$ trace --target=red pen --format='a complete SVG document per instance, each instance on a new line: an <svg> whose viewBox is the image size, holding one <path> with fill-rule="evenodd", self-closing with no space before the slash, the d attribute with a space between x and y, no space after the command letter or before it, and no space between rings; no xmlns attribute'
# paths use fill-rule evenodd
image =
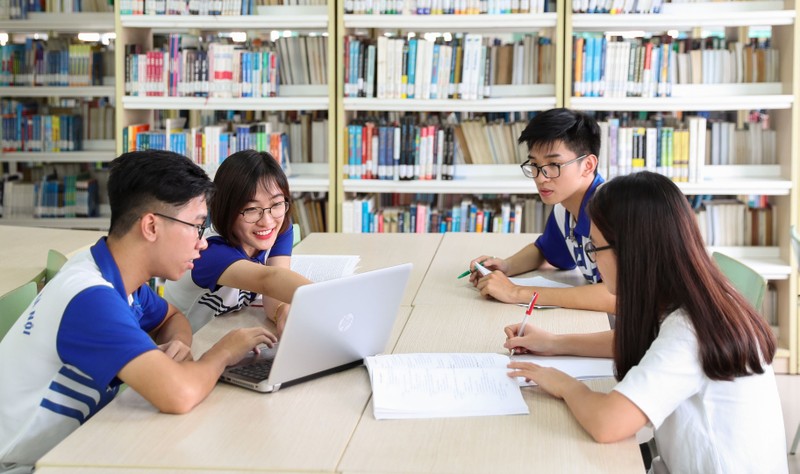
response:
<svg viewBox="0 0 800 474"><path fill-rule="evenodd" d="M538 293L534 292L531 300L527 308L516 337L522 337L524 333L524 328L526 324L528 318L531 314L534 308L536 301L538 297ZM515 353L515 350L512 347L511 352L512 357Z"/></svg>

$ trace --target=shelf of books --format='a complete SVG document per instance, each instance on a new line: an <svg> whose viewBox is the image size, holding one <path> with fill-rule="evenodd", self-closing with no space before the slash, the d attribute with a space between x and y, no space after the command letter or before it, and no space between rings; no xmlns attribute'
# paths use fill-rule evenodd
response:
<svg viewBox="0 0 800 474"><path fill-rule="evenodd" d="M273 30L278 31L285 30L326 31L328 27L328 7L324 5L294 5L258 6L255 12L251 14L196 14L187 12L155 13L139 14L123 11L120 17L122 27L129 28L138 28L169 29L173 32L177 29L200 29L209 31L230 30L240 31L253 30Z"/></svg>
<svg viewBox="0 0 800 474"><path fill-rule="evenodd" d="M798 144L793 132L798 122L798 87L793 76L798 59L798 40L795 5L772 1L744 2L684 3L639 2L635 5L592 4L573 3L573 10L565 13L565 106L592 112L599 121L603 137L599 169L608 178L641 170L657 171L672 178L689 198L710 251L720 251L746 262L769 280L769 294L761 311L777 334L780 349L775 364L776 371L798 373L797 277L792 262L789 226L797 223Z"/></svg>
<svg viewBox="0 0 800 474"><path fill-rule="evenodd" d="M586 13L573 15L572 26L583 31L599 31L630 30L633 21L637 30L652 31L658 32L676 29L685 29L722 26L726 27L760 25L790 25L794 23L795 17L795 11L783 10L783 2L759 1L740 2L751 4L762 4L755 7L777 7L773 10L714 12L709 15L710 2L702 2L681 4L677 3L665 3L664 12L659 14L638 14L634 21L631 15L609 14L590 14Z"/></svg>
<svg viewBox="0 0 800 474"><path fill-rule="evenodd" d="M0 148L0 204L2 208L1 224L103 229L108 227L107 207L99 190L98 180L104 180L104 164L114 158L114 100L113 35L114 27L113 6L103 2L13 2L0 5L0 112L2 116Z"/></svg>
<svg viewBox="0 0 800 474"><path fill-rule="evenodd" d="M556 12L488 14L427 14L408 11L394 14L378 13L379 12L351 14L345 13L343 20L344 27L350 29L397 29L401 30L433 32L448 31L491 32L524 31L535 29L555 28L557 24L557 17Z"/></svg>
<svg viewBox="0 0 800 474"><path fill-rule="evenodd" d="M0 86L0 96L11 98L29 98L38 97L42 98L53 97L113 97L115 90L113 85L90 86L73 86L65 85L63 86ZM107 78L102 81L111 81L113 83L113 78Z"/></svg>
<svg viewBox="0 0 800 474"><path fill-rule="evenodd" d="M326 110L330 107L328 97L305 97L301 96L289 97L256 98L244 97L231 98L217 97L140 97L132 96L122 98L122 106L128 110L172 110L176 109L187 110L229 110L268 111L299 110ZM316 86L311 89L318 89Z"/></svg>
<svg viewBox="0 0 800 474"><path fill-rule="evenodd" d="M104 5L108 9L101 12L27 12L24 18L9 18L10 14L4 16L2 7L0 7L0 32L10 33L17 32L47 32L52 31L76 33L81 32L89 32L98 33L114 31L114 20L113 5ZM15 3L15 0L9 0L10 3Z"/></svg>
<svg viewBox="0 0 800 474"><path fill-rule="evenodd" d="M339 103L339 176L340 230L346 232L403 232L476 231L474 217L480 213L480 230L523 231L521 217L514 226L512 214L522 211L522 202L528 200L533 213L536 187L522 176L518 164L525 153L514 140L533 112L549 109L559 104L562 56L556 40L561 34L555 2L513 1L501 6L500 2L432 2L421 0L392 5L343 2L337 45L345 57L336 74L340 82ZM472 209L472 227L467 216Z"/></svg>
<svg viewBox="0 0 800 474"><path fill-rule="evenodd" d="M293 217L304 233L328 230L334 212L333 191L336 182L332 179L335 162L328 144L334 141L335 115L333 111L335 93L333 77L334 49L327 45L333 31L333 5L258 5L249 1L224 3L208 1L187 2L133 1L122 2L118 31L117 66L126 73L118 83L119 111L118 152L147 149L165 149L188 155L213 176L222 159L239 150L250 148L269 152L279 160L287 174L295 204Z"/></svg>

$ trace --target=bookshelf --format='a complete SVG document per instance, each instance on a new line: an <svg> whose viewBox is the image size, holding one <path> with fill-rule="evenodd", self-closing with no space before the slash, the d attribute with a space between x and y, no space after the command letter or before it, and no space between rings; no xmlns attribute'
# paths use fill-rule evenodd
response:
<svg viewBox="0 0 800 474"><path fill-rule="evenodd" d="M44 12L30 12L27 19L0 20L0 32L10 33L19 32L23 33L56 31L57 32L113 32L114 18L113 12L56 13Z"/></svg>
<svg viewBox="0 0 800 474"><path fill-rule="evenodd" d="M153 36L158 34L181 33L196 35L207 35L221 32L246 34L248 39L270 32L285 32L312 33L334 38L335 16L335 5L333 1L328 5L302 6L258 6L258 14L246 15L234 15L118 14L116 18L117 45L116 66L125 71L126 45L140 44L146 52L153 49ZM335 49L330 42L326 56L328 84L302 85L281 84L275 97L208 97L135 95L125 94L125 79L117 81L116 92L120 105L117 110L117 153L123 152L123 129L128 125L140 123L154 123L154 111L189 110L189 123L193 120L192 112L236 111L240 113L251 111L260 113L294 111L326 111L328 117L326 133L328 146L332 149L335 142L336 116L334 112L335 98ZM327 197L325 210L328 229L332 229L335 215L335 162L330 152L324 163L291 163L289 182L292 193L324 193ZM187 123L186 127L200 127L200 125Z"/></svg>
<svg viewBox="0 0 800 474"><path fill-rule="evenodd" d="M534 194L535 186L521 175L517 165L458 165L452 180L436 179L428 180L356 179L345 176L344 168L349 158L348 144L343 139L343 131L359 114L392 112L473 114L541 111L555 107L560 102L563 67L563 51L559 44L563 24L555 11L540 13L475 14L454 15L448 14L358 14L344 13L345 5L342 1L338 9L337 49L346 55L345 36L364 37L368 43L386 35L406 39L406 46L412 37L422 41L426 34L449 33L492 35L505 35L515 41L514 34L540 33L554 43L553 61L554 65L553 76L550 81L532 84L493 86L491 95L480 98L434 98L433 94L428 98L410 98L379 98L377 93L372 97L357 97L344 93L347 74L343 60L338 63L337 75L340 85L337 89L338 135L337 154L337 229L341 231L346 196L358 193L379 194L395 193L458 194Z"/></svg>
<svg viewBox="0 0 800 474"><path fill-rule="evenodd" d="M71 108L75 110L74 114L82 116L84 131L91 126L96 130L86 131L77 150L73 151L11 151L7 148L0 149L0 176L14 174L20 170L27 178L29 171L47 170L47 174L54 172L59 173L59 179L78 169L82 172L101 173L102 164L110 161L116 156L113 137L104 138L97 123L89 121L87 102L97 98L110 98L113 104L115 90L113 72L106 66L96 85L50 86L46 85L10 85L0 86L0 98L25 103L36 102L46 110L63 110ZM29 12L25 19L0 20L0 34L6 42L13 43L22 38L44 39L56 41L63 37L71 44L76 44L80 41L99 43L97 39L85 39L80 37L79 33L100 35L114 33L114 14L111 10L103 12ZM108 229L108 219L101 205L101 217L34 217L34 210L27 205L12 211L7 195L4 216L0 218L0 225L12 225L91 229ZM11 186L9 195L29 191ZM111 8L97 4L95 8ZM55 116L63 114L71 112L55 112ZM68 147L60 145L61 150ZM98 109L92 109L94 115ZM47 214L47 202L44 209Z"/></svg>
<svg viewBox="0 0 800 474"><path fill-rule="evenodd" d="M744 261L762 274L775 286L779 351L774 365L777 372L798 373L797 275L790 263L794 261L790 244L789 227L798 221L798 143L794 131L798 123L798 88L796 79L799 74L797 8L793 2L732 2L696 4L666 4L662 14L624 14L620 15L575 13L569 9L564 13L565 37L564 106L587 111L618 112L690 112L768 110L770 124L776 135L776 164L725 165L705 166L701 181L677 183L686 195L762 195L777 208L774 245L765 247L710 247L708 251L719 251ZM600 32L625 38L683 30L691 38L700 38L705 29L723 30L727 38L746 38L748 27L771 28L770 46L781 52L777 80L770 83L708 84L681 84L672 88L672 97L587 97L574 93L573 63L575 53L572 36Z"/></svg>
<svg viewBox="0 0 800 474"><path fill-rule="evenodd" d="M767 110L776 136L777 161L773 164L706 165L702 180L676 183L686 195L762 195L777 209L775 245L760 247L709 247L742 260L762 273L776 287L780 351L775 370L794 373L800 372L797 313L798 279L792 265L789 225L798 225L800 173L798 142L793 133L800 121L800 56L797 7L792 1L737 2L705 4L666 4L661 14L574 14L566 1L555 1L555 11L540 13L453 15L383 14L345 14L346 1L339 0L322 7L259 7L264 14L224 16L204 15L120 15L119 7L113 19L106 13L63 14L31 13L26 20L0 20L0 32L46 32L113 31L116 35L114 86L61 88L51 87L0 87L0 97L112 96L116 100L116 148L109 141L75 155L41 152L0 152L0 162L6 167L63 160L68 155L70 162L106 162L122 151L122 130L127 125L153 122L154 111L181 109L200 113L212 111L327 111L328 163L293 163L290 184L293 192L325 193L328 197L326 210L328 231L342 231L345 197L357 194L513 195L532 198L536 193L535 185L520 175L517 165L459 164L452 180L414 180L354 179L344 176L349 154L344 132L353 119L366 114L399 113L427 114L440 113L470 114L525 113L561 106L601 113L677 112L681 113ZM277 97L245 98L126 96L124 78L126 45L138 43L148 49L153 47L153 35L183 32L198 34L217 31L236 32L294 31L322 33L328 36L327 61L328 84L321 86L281 86ZM345 92L347 73L344 60L346 36L408 38L410 32L418 37L451 33L510 36L516 39L529 32L549 36L554 46L553 79L547 83L495 87L487 97L471 99L455 98L402 99L353 96ZM669 97L590 97L573 95L573 35L595 33L635 36L681 31L698 38L704 29L723 29L726 35L742 38L752 26L771 28L771 44L780 51L778 78L770 82L731 84L675 84ZM0 223L59 225L73 227L103 227L94 219L7 219Z"/></svg>

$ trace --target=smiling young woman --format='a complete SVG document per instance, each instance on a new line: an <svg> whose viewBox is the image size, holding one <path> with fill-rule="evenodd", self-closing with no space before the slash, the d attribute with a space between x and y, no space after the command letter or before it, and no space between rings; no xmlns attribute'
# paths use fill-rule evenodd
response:
<svg viewBox="0 0 800 474"><path fill-rule="evenodd" d="M265 316L277 324L278 332L282 330L292 297L297 287L311 282L290 270L293 235L288 212L291 206L288 181L278 162L269 153L245 150L233 154L224 160L217 171L214 181L216 188L209 205L213 231L207 236L208 247L194 263L194 269L182 279L165 285L165 298L180 308L188 317L195 331L216 316L239 310L250 305L259 294L263 295Z"/></svg>

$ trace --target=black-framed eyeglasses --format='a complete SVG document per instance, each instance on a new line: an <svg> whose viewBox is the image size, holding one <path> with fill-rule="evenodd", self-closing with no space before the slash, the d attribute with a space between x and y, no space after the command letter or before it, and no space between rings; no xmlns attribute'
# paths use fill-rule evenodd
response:
<svg viewBox="0 0 800 474"><path fill-rule="evenodd" d="M153 214L160 217L176 222L189 226L196 228L198 235L198 240L202 239L204 233L209 226L204 224L196 224L188 222L166 215L159 213L154 212Z"/></svg>
<svg viewBox="0 0 800 474"><path fill-rule="evenodd" d="M561 168L581 160L590 155L585 154L564 163L552 163L541 166L539 166L529 161L521 164L520 167L524 175L529 178L537 178L540 172L547 178L553 179L559 177L561 173Z"/></svg>
<svg viewBox="0 0 800 474"><path fill-rule="evenodd" d="M247 223L257 223L263 216L265 211L269 213L274 219L278 219L284 216L288 210L290 205L289 201L284 201L273 204L271 207L248 207L239 212Z"/></svg>
<svg viewBox="0 0 800 474"><path fill-rule="evenodd" d="M586 256L592 263L596 263L596 253L605 250L612 249L613 247L612 245L608 245L599 247L596 247L593 242L590 241L584 244L584 251Z"/></svg>

